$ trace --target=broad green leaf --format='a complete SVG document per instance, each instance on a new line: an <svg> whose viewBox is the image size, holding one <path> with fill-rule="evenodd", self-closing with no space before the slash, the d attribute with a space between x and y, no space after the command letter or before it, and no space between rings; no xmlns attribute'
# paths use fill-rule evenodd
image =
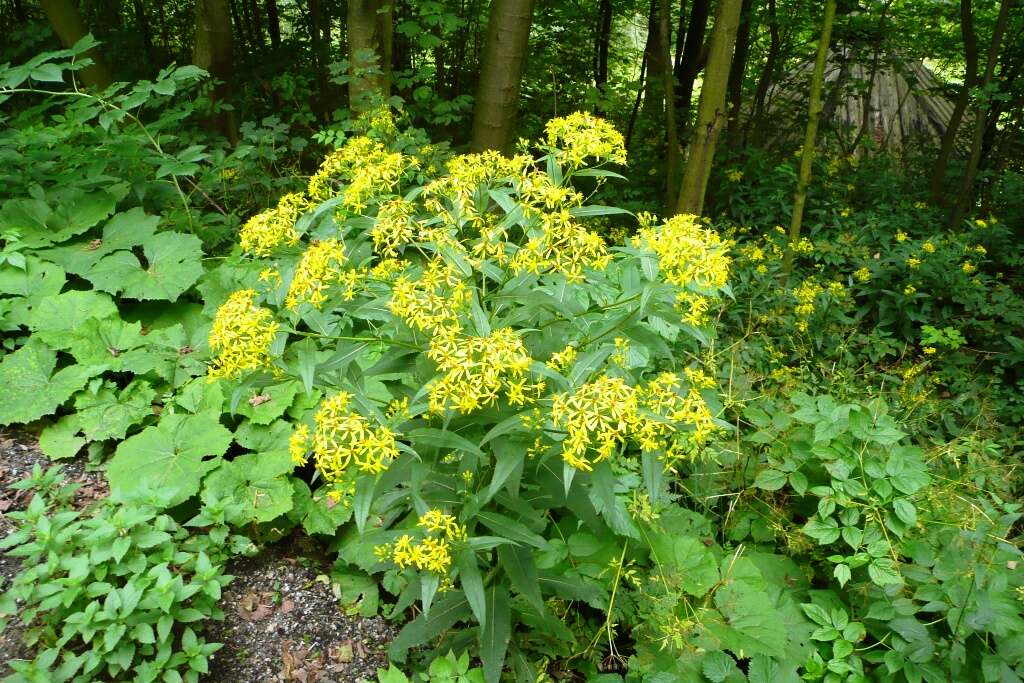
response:
<svg viewBox="0 0 1024 683"><path fill-rule="evenodd" d="M148 266L143 268L137 257L130 251L119 251L102 258L85 276L97 289L139 300L163 300L176 301L179 296L196 282L203 273L201 241L196 236L173 232L160 232L145 241L143 252Z"/></svg>
<svg viewBox="0 0 1024 683"><path fill-rule="evenodd" d="M73 332L78 329L89 319L105 319L117 316L118 311L112 299L105 294L91 291L70 291L43 300L37 305L31 316L29 326L38 340L45 342L53 348L60 349L69 348L72 342Z"/></svg>
<svg viewBox="0 0 1024 683"><path fill-rule="evenodd" d="M76 416L86 439L92 441L123 438L130 427L153 415L152 404L156 396L156 391L149 382L142 380L134 380L124 389L116 393L113 385L105 384L94 393L82 392L75 396Z"/></svg>
<svg viewBox="0 0 1024 683"><path fill-rule="evenodd" d="M73 394L84 386L88 379L102 371L103 367L73 365L54 372L57 362L57 353L37 339L33 338L18 350L5 356L0 364L0 385L5 393L4 401L0 401L0 426L18 423L27 423L54 412Z"/></svg>
<svg viewBox="0 0 1024 683"><path fill-rule="evenodd" d="M337 504L328 497L323 487L314 494L302 480L292 477L291 482L295 490L293 498L294 512L300 520L306 532L311 535L316 534L330 535L335 533L339 527L351 519L352 515L352 507L348 505Z"/></svg>
<svg viewBox="0 0 1024 683"><path fill-rule="evenodd" d="M544 549L547 545L547 541L542 537L531 531L523 524L504 515L489 511L484 511L477 514L476 518L485 526L500 537L516 542Z"/></svg>
<svg viewBox="0 0 1024 683"><path fill-rule="evenodd" d="M493 585L486 592L487 621L479 627L480 657L487 683L499 683L504 666L505 656L511 633L511 616L507 588L501 585Z"/></svg>
<svg viewBox="0 0 1024 683"><path fill-rule="evenodd" d="M293 488L287 476L294 468L290 455L286 450L241 455L228 462L222 464L207 476L203 485L204 501L208 496L214 499L231 499L241 504L244 515L250 520L257 523L269 522L283 515L293 508Z"/></svg>
<svg viewBox="0 0 1024 683"><path fill-rule="evenodd" d="M528 600L539 613L545 613L544 605L538 580L537 571L533 558L533 550L521 546L503 545L497 548L498 559L513 587L518 593Z"/></svg>
<svg viewBox="0 0 1024 683"><path fill-rule="evenodd" d="M739 671L735 661L731 656L724 652L720 651L706 653L702 661L702 671L705 677L714 683L721 683L732 674Z"/></svg>
<svg viewBox="0 0 1024 683"><path fill-rule="evenodd" d="M74 457L86 443L86 439L78 435L80 429L78 415L66 415L56 422L48 426L40 433L39 440L40 449L50 458L56 460Z"/></svg>
<svg viewBox="0 0 1024 683"><path fill-rule="evenodd" d="M173 506L198 493L203 475L220 464L220 456L224 454L233 439L231 433L219 423L219 413L190 414L165 414L156 426L150 427L121 443L107 466L107 475L112 492L128 494L143 488L167 494L167 506Z"/></svg>
<svg viewBox="0 0 1024 683"><path fill-rule="evenodd" d="M780 489L786 484L787 478L786 474L777 470L769 468L760 471L756 477L754 482L754 486L767 491L775 491Z"/></svg>
<svg viewBox="0 0 1024 683"><path fill-rule="evenodd" d="M902 585L903 580L898 567L894 561L890 558L875 558L868 566L868 572L871 579L877 586L896 585Z"/></svg>
<svg viewBox="0 0 1024 683"><path fill-rule="evenodd" d="M703 597L720 579L718 562L712 550L698 537L665 533L651 533L647 535L649 541L653 559L666 570L678 574L681 588L687 593L697 597Z"/></svg>
<svg viewBox="0 0 1024 683"><path fill-rule="evenodd" d="M279 417L291 406L300 387L300 383L295 381L290 381L279 384L273 385L257 390L250 390L237 405L236 413L248 417L253 424L264 425L269 424Z"/></svg>
<svg viewBox="0 0 1024 683"><path fill-rule="evenodd" d="M639 538L639 533L624 503L615 494L615 477L608 462L601 462L594 467L590 479L591 486L590 499L598 511L611 528L618 534L635 538Z"/></svg>

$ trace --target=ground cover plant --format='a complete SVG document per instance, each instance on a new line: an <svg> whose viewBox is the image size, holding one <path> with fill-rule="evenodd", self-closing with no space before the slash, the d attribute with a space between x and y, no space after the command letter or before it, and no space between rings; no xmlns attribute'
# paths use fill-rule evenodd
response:
<svg viewBox="0 0 1024 683"><path fill-rule="evenodd" d="M1011 0L987 3L742 1L489 3L181 2L151 4L87 0L1 5L0 132L0 426L33 435L48 457L101 470L111 495L79 508L57 465L19 482L2 549L20 564L0 593L0 626L15 625L30 655L11 659L8 681L207 681L221 641L205 627L223 617L237 557L276 547L335 594L341 614L394 622L379 682L1014 681L1024 679L1024 560L1021 556L1021 453L1024 416L1024 282L1021 278L1021 17ZM282 665L268 680L326 680L331 657L354 657L351 641L316 650L297 633L281 633Z"/></svg>

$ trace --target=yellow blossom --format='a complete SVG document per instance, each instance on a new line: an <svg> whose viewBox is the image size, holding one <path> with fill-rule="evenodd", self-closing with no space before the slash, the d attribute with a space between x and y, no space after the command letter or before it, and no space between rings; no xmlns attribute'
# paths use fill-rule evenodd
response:
<svg viewBox="0 0 1024 683"><path fill-rule="evenodd" d="M928 253L934 253L936 249L935 245L930 241L925 241L922 245L922 250Z"/></svg>
<svg viewBox="0 0 1024 683"><path fill-rule="evenodd" d="M642 228L638 233L638 243L656 253L665 280L679 287L685 287L692 284L702 288L720 288L725 286L729 275L730 259L728 255L728 246L713 229L703 227L696 216L681 214L670 218L659 228Z"/></svg>
<svg viewBox="0 0 1024 683"><path fill-rule="evenodd" d="M545 127L548 145L558 148L557 155L560 160L566 163L572 168L578 168L586 159L594 159L599 162L609 161L621 164L626 163L626 152L623 137L611 123L585 112L576 112L567 116L550 120Z"/></svg>
<svg viewBox="0 0 1024 683"><path fill-rule="evenodd" d="M551 358L545 365L557 371L565 371L575 360L577 353L576 347L570 344L561 351L553 354Z"/></svg>
<svg viewBox="0 0 1024 683"><path fill-rule="evenodd" d="M383 203L379 208L374 226L370 231L376 252L384 258L397 257L399 249L412 242L414 237L412 216L414 212L414 206L403 198L397 198Z"/></svg>
<svg viewBox="0 0 1024 683"><path fill-rule="evenodd" d="M925 355L932 355L936 354L937 351L935 347L929 346L923 347L923 351Z"/></svg>
<svg viewBox="0 0 1024 683"><path fill-rule="evenodd" d="M243 251L262 257L269 256L278 245L283 244L295 245L300 239L294 227L295 222L308 205L307 199L300 193L292 193L282 196L276 207L262 212L250 218L242 227L240 233L240 245Z"/></svg>
<svg viewBox="0 0 1024 683"><path fill-rule="evenodd" d="M351 465L362 472L376 474L385 471L392 460L399 456L394 434L387 426L373 425L363 416L351 411L349 407L351 395L345 392L338 392L323 401L315 414L315 429L312 440L314 461L318 469L329 483L344 480Z"/></svg>
<svg viewBox="0 0 1024 683"><path fill-rule="evenodd" d="M858 281L863 283L868 282L871 278L871 272L869 268L865 267L862 267L856 271L855 270L854 276Z"/></svg>
<svg viewBox="0 0 1024 683"><path fill-rule="evenodd" d="M326 299L325 290L333 283L341 280L342 274L341 268L346 260L342 243L336 237L325 240L312 242L298 264L286 297L285 304L289 309L294 310L302 303L309 303L318 309Z"/></svg>
<svg viewBox="0 0 1024 683"><path fill-rule="evenodd" d="M450 408L464 414L495 403L504 388L511 402L514 394L515 402L524 402L528 400L524 393L526 373L532 361L519 336L509 328L502 328L485 337L464 336L455 332L442 330L436 331L426 355L437 364L442 376L430 385L428 401L431 413L441 413Z"/></svg>
<svg viewBox="0 0 1024 683"><path fill-rule="evenodd" d="M294 430L289 440L289 452L293 463L298 466L305 465L308 459L309 441L310 434L308 425L304 424L300 424Z"/></svg>
<svg viewBox="0 0 1024 683"><path fill-rule="evenodd" d="M904 294L908 296L913 295L917 291L915 286L909 283L904 289Z"/></svg>
<svg viewBox="0 0 1024 683"><path fill-rule="evenodd" d="M403 174L418 165L415 159L396 152L391 152L380 142L365 136L355 136L346 141L344 145L327 157L310 180L307 193L314 201L321 202L329 198L343 186L342 197L342 206L354 211L362 211L369 201L393 192Z"/></svg>
<svg viewBox="0 0 1024 683"><path fill-rule="evenodd" d="M268 366L270 361L270 348L278 331L278 323L273 320L273 312L253 304L257 292L250 290L240 290L231 294L226 302L217 309L209 336L209 347L216 355L212 364L208 369L207 376L211 381L217 378L234 378L246 371Z"/></svg>
<svg viewBox="0 0 1024 683"><path fill-rule="evenodd" d="M743 172L737 169L733 169L726 172L726 177L732 182L737 182L743 179Z"/></svg>
<svg viewBox="0 0 1024 683"><path fill-rule="evenodd" d="M903 231L899 229L896 234L895 238L897 242L903 242L908 239L908 235Z"/></svg>
<svg viewBox="0 0 1024 683"><path fill-rule="evenodd" d="M922 261L916 257L911 256L906 259L905 264L911 269L915 269L919 267Z"/></svg>
<svg viewBox="0 0 1024 683"><path fill-rule="evenodd" d="M961 268L964 273L969 275L973 273L977 270L976 266L969 260L963 263Z"/></svg>

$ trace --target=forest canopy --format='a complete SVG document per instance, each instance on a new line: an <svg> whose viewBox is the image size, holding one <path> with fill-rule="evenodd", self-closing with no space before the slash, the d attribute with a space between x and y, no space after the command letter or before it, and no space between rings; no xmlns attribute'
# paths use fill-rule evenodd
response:
<svg viewBox="0 0 1024 683"><path fill-rule="evenodd" d="M351 680L458 682L1024 681L1024 568L1021 503L1024 401L1024 12L1017 0L346 0L0 0L0 485L0 591L0 677L9 682ZM328 640L311 637L315 610L251 568L281 556L321 587ZM338 639L338 631L386 622L373 643Z"/></svg>

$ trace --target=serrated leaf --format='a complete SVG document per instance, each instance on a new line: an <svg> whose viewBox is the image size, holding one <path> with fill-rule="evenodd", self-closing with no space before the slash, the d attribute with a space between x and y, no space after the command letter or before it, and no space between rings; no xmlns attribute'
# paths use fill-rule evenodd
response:
<svg viewBox="0 0 1024 683"><path fill-rule="evenodd" d="M467 618L471 613L467 600L460 592L449 592L444 595L433 605L429 617L422 613L404 626L389 646L389 657L396 662L403 662L409 648L426 643L461 620Z"/></svg>
<svg viewBox="0 0 1024 683"><path fill-rule="evenodd" d="M775 491L780 489L786 484L787 478L786 474L778 470L768 468L759 472L754 481L754 486L767 491Z"/></svg>
<svg viewBox="0 0 1024 683"><path fill-rule="evenodd" d="M107 467L107 476L112 491L128 495L142 487L167 495L166 506L173 506L198 493L203 475L220 464L219 456L224 454L232 440L232 434L219 423L219 413L190 414L165 414L156 426L150 427L121 443Z"/></svg>
<svg viewBox="0 0 1024 683"><path fill-rule="evenodd" d="M0 385L5 393L4 400L0 402L0 426L18 423L27 423L54 412L73 394L84 386L88 379L102 371L103 367L73 365L54 372L58 353L33 337L30 341L13 353L6 355L0 363Z"/></svg>
<svg viewBox="0 0 1024 683"><path fill-rule="evenodd" d="M90 291L69 291L41 301L34 310L29 321L29 326L37 339L46 343L56 349L67 349L72 342L72 332L82 326L87 320L116 317L118 312L113 300L106 294Z"/></svg>
<svg viewBox="0 0 1024 683"><path fill-rule="evenodd" d="M174 232L160 232L146 241L142 249L148 266L143 268L137 257L130 251L119 251L102 258L85 276L97 289L130 298L142 300L163 300L176 301L179 296L196 282L203 273L201 242L197 236Z"/></svg>
<svg viewBox="0 0 1024 683"><path fill-rule="evenodd" d="M295 467L287 450L262 453L245 454L223 464L207 476L203 485L203 499L232 499L242 505L242 514L250 521L261 523L272 521L290 511L293 505L293 487L287 476Z"/></svg>
<svg viewBox="0 0 1024 683"><path fill-rule="evenodd" d="M735 660L725 652L719 651L707 653L702 661L702 671L705 677L714 683L721 683L735 671L738 671Z"/></svg>
<svg viewBox="0 0 1024 683"><path fill-rule="evenodd" d="M39 435L39 447L49 458L56 460L70 458L76 455L86 443L86 439L78 435L80 430L78 415L66 415L55 423L48 426Z"/></svg>
<svg viewBox="0 0 1024 683"><path fill-rule="evenodd" d="M290 381L274 385L250 392L239 401L236 413L248 417L252 423L259 425L268 425L283 414L292 404L301 385L296 381Z"/></svg>
<svg viewBox="0 0 1024 683"><path fill-rule="evenodd" d="M91 442L109 439L122 439L129 428L152 415L152 404L157 392L148 381L142 380L134 380L122 391L115 393L112 385L104 385L94 394L87 392L80 393L75 396L76 416L86 439Z"/></svg>

